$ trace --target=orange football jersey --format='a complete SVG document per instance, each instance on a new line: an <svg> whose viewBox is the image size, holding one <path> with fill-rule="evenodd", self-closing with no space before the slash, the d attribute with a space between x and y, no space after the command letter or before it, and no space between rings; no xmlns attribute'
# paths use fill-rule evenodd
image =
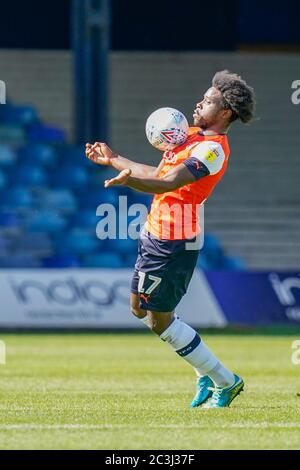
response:
<svg viewBox="0 0 300 470"><path fill-rule="evenodd" d="M189 239L193 238L200 233L199 212L200 205L207 199L212 192L215 186L222 177L227 167L230 151L227 136L223 134L207 135L200 134L201 129L193 127L189 129L189 136L186 142L172 151L166 151L163 155L165 163L159 174L160 178L174 167L193 157L196 165L198 160L204 164L211 173L195 181L176 190L154 196L150 211L144 228L155 237L161 239L175 240L178 239Z"/></svg>

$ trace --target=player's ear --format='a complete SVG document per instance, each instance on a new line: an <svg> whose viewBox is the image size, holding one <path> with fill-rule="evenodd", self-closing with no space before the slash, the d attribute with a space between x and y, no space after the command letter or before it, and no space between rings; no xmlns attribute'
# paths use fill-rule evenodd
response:
<svg viewBox="0 0 300 470"><path fill-rule="evenodd" d="M233 113L234 112L230 109L222 109L221 112L222 116L225 120L229 120L230 121L232 117Z"/></svg>

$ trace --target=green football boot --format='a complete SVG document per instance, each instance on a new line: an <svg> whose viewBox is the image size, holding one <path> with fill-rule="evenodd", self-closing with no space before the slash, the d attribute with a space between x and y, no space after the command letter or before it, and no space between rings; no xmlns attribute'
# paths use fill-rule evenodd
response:
<svg viewBox="0 0 300 470"><path fill-rule="evenodd" d="M203 376L199 378L198 377L196 388L196 393L193 400L190 405L192 408L197 407L203 404L206 400L212 396L213 392L212 393L212 388L214 385L213 381L211 380L209 376Z"/></svg>
<svg viewBox="0 0 300 470"><path fill-rule="evenodd" d="M209 387L212 392L212 397L204 404L202 408L205 409L215 408L228 407L233 400L233 399L237 397L244 387L244 383L242 378L234 374L235 380L234 384L232 386L224 388L216 387Z"/></svg>

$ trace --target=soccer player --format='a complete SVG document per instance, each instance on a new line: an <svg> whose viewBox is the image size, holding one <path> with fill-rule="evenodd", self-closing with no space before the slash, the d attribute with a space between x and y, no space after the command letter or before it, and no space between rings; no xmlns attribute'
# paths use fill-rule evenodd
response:
<svg viewBox="0 0 300 470"><path fill-rule="evenodd" d="M226 171L230 151L227 134L233 122L239 120L245 124L252 119L254 112L254 91L241 77L225 70L215 73L211 86L197 105L193 115L194 127L190 129L187 141L182 145L164 153L158 168L133 162L115 153L104 143L86 144L86 156L97 164L110 165L120 172L116 177L105 181L105 188L115 185L125 185L138 191L155 194L152 205L139 240L138 255L132 282L131 297L131 312L175 350L179 356L193 366L197 374L196 393L190 407L216 408L229 406L233 399L243 390L244 384L243 379L224 366L220 361L208 348L195 330L179 319L175 312L175 308L185 293L192 276L197 260L198 250L187 248L187 241L194 241L200 230L198 215L199 204L204 203Z"/></svg>

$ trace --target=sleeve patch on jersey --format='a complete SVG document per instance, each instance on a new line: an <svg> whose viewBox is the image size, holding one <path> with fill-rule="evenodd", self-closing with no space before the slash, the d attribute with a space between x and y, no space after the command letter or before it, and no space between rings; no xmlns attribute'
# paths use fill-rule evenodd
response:
<svg viewBox="0 0 300 470"><path fill-rule="evenodd" d="M210 175L215 175L221 170L225 160L226 160L224 151L222 147L218 142L212 141L205 141L200 143L195 147L191 151L190 157L195 158L199 161L205 164L208 170Z"/></svg>

